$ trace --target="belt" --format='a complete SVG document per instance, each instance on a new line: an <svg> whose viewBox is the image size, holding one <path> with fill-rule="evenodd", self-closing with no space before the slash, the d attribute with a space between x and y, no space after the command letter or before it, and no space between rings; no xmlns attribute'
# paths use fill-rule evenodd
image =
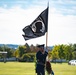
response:
<svg viewBox="0 0 76 75"><path fill-rule="evenodd" d="M37 64L43 65L45 68L45 64L41 62L37 62Z"/></svg>

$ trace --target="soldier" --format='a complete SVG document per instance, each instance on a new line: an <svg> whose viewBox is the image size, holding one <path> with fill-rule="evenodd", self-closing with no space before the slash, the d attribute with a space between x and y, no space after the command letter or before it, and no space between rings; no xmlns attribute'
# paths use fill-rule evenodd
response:
<svg viewBox="0 0 76 75"><path fill-rule="evenodd" d="M44 44L42 45L38 45L37 48L38 46L38 51L36 55L37 64L36 67L36 71L37 75L45 75L45 66L46 58L48 54L48 50L46 49L44 49Z"/></svg>

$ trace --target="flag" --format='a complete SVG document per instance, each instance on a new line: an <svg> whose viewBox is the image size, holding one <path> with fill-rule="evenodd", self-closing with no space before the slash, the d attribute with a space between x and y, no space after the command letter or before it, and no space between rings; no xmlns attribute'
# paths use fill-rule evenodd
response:
<svg viewBox="0 0 76 75"><path fill-rule="evenodd" d="M22 35L26 41L27 40L34 38L40 37L44 35L45 35L46 31L47 33L48 27L48 7L42 12L41 13L30 25L29 25L23 28L24 35Z"/></svg>

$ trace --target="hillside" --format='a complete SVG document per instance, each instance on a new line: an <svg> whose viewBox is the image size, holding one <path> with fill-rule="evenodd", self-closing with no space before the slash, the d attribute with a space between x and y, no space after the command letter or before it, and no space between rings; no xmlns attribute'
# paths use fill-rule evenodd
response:
<svg viewBox="0 0 76 75"><path fill-rule="evenodd" d="M19 45L13 44L0 44L0 46L4 46L5 45L10 48L17 49Z"/></svg>

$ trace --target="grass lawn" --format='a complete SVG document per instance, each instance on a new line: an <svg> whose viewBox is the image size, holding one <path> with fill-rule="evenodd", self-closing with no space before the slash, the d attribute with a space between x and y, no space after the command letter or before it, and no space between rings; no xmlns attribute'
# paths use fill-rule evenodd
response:
<svg viewBox="0 0 76 75"><path fill-rule="evenodd" d="M17 62L8 62L6 63L0 62L0 75L36 75L35 72L35 70L34 63L27 63L23 62L25 63ZM54 71L55 75L76 75L76 66L69 65L66 63L60 64L56 64L52 63L52 67Z"/></svg>

